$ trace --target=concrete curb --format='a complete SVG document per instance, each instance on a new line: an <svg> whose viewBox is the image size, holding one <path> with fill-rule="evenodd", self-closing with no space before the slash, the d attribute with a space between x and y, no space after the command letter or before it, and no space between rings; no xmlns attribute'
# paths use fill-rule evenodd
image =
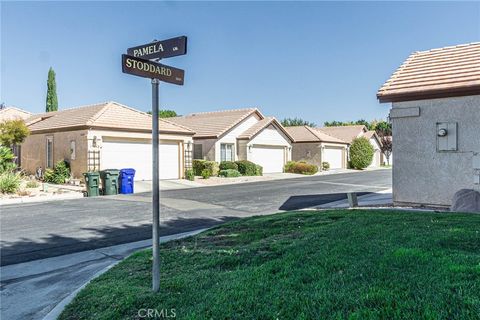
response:
<svg viewBox="0 0 480 320"><path fill-rule="evenodd" d="M51 196L28 197L16 198L4 199L0 200L0 205L8 205L17 204L30 203L47 202L64 200L75 199L84 198L83 193L79 192L70 192L68 193L59 195Z"/></svg>
<svg viewBox="0 0 480 320"><path fill-rule="evenodd" d="M98 277L109 270L117 264L126 258L131 254L135 252L135 250L121 259L113 262L108 266L101 270L95 274L86 282L82 285L76 289L56 305L42 320L56 320L65 308L76 296L80 291L84 288L94 279ZM91 251L97 251L102 250L104 254L114 255L114 254L126 249L129 251L131 250L138 249L138 250L147 248L151 247L151 239L126 244L113 246L95 250ZM198 229L198 230L160 237L160 242L162 243L167 242L173 240L180 239L195 235L201 233L209 228Z"/></svg>
<svg viewBox="0 0 480 320"><path fill-rule="evenodd" d="M379 190L381 191L360 196L358 198L359 205L378 204L388 204L392 203L391 194L392 190L390 187L389 189ZM348 199L343 199L337 201L331 202L318 206L312 207L315 209L344 208L349 208Z"/></svg>

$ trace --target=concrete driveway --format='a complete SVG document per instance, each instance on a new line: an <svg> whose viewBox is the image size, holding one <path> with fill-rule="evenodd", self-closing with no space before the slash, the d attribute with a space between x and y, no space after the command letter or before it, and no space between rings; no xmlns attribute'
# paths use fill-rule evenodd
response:
<svg viewBox="0 0 480 320"><path fill-rule="evenodd" d="M124 243L151 238L151 193L76 199L61 201L2 206L0 218L1 242L1 265L7 265ZM234 185L165 191L161 193L161 235L175 234L207 227L234 219L249 216L274 213L283 210L291 210L310 207L345 198L345 192L373 192L391 187L391 170L376 170L362 172L250 183Z"/></svg>
<svg viewBox="0 0 480 320"><path fill-rule="evenodd" d="M62 302L90 278L119 261L132 252L150 244L151 225L151 210L150 193L126 196L122 195L110 197L90 198L43 203L2 206L0 218L2 260L1 275L1 301L0 314L3 319L53 319L61 309ZM214 187L174 190L162 192L161 207L162 235L172 234L176 238L181 233L205 228L230 220L253 215L274 213L279 211L312 207L345 198L345 192L373 192L391 188L391 170L379 170L355 173L332 175Z"/></svg>

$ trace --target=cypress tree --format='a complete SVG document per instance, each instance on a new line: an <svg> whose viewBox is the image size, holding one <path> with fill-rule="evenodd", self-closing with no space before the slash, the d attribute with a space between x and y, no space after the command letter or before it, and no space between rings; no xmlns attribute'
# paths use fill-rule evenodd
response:
<svg viewBox="0 0 480 320"><path fill-rule="evenodd" d="M56 89L55 73L53 69L50 67L48 74L47 86L46 107L46 112L57 111L58 109L58 103Z"/></svg>

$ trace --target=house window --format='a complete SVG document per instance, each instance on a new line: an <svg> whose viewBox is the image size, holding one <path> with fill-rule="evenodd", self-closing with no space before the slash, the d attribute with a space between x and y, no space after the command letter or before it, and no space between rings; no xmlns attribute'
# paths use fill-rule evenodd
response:
<svg viewBox="0 0 480 320"><path fill-rule="evenodd" d="M53 166L53 137L51 136L47 137L46 138L46 167L48 168L52 168Z"/></svg>
<svg viewBox="0 0 480 320"><path fill-rule="evenodd" d="M71 154L70 158L71 160L75 160L76 156L76 144L75 140L71 140L73 141L70 141L70 152Z"/></svg>
<svg viewBox="0 0 480 320"><path fill-rule="evenodd" d="M234 161L234 154L233 149L234 151L234 145L232 144L221 144L220 148L221 154L221 161Z"/></svg>
<svg viewBox="0 0 480 320"><path fill-rule="evenodd" d="M194 159L203 159L203 145L201 144L194 144L194 153L193 155Z"/></svg>

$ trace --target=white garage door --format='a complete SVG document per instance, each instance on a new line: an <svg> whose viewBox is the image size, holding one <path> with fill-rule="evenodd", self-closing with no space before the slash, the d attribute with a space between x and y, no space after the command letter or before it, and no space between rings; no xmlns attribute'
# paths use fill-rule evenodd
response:
<svg viewBox="0 0 480 320"><path fill-rule="evenodd" d="M333 148L325 147L324 152L324 160L321 161L327 161L330 165L330 169L338 169L343 168L343 163L342 158L343 160L343 153L341 148Z"/></svg>
<svg viewBox="0 0 480 320"><path fill-rule="evenodd" d="M262 166L264 173L272 173L283 172L284 160L284 147L257 146L253 146L251 151L250 160L251 161Z"/></svg>
<svg viewBox="0 0 480 320"><path fill-rule="evenodd" d="M151 145L148 140L142 141L103 141L101 152L101 159L100 163L101 169L111 169L134 168L136 171L135 180L152 180L152 160ZM160 167L159 174L161 179L179 179L179 146L177 142L171 142L161 141L159 149Z"/></svg>

